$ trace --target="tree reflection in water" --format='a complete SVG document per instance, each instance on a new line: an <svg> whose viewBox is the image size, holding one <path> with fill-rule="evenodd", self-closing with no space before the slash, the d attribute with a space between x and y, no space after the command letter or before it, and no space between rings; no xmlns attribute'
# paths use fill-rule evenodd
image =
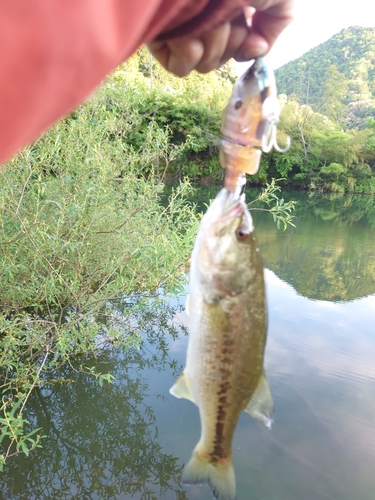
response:
<svg viewBox="0 0 375 500"><path fill-rule="evenodd" d="M284 232L278 231L268 214L254 211L253 215L259 243L265 265L284 281L290 284L302 296L316 300L324 300L334 302L346 302L375 293L375 251L373 243L375 239L375 197L350 195L317 195L310 193L289 192L284 195L286 199L291 198L298 201L295 223L296 228L289 228Z"/></svg>
<svg viewBox="0 0 375 500"><path fill-rule="evenodd" d="M26 417L32 426L40 427L47 438L42 441L43 448L35 451L28 457L21 455L8 462L2 477L1 498L14 499L101 499L124 499L129 498L147 500L165 498L184 500L187 496L180 483L183 466L176 457L165 452L160 443L157 424L153 408L147 401L148 393L148 377L152 370L172 370L176 375L182 368L168 355L168 342L179 334L180 327L172 322L178 308L159 301L157 308L154 304L136 313L138 325L142 326L141 331L144 342L140 349L123 350L109 345L101 351L99 358L81 360L80 364L87 366L99 364L98 369L102 372L111 372L116 378L113 384L100 386L94 377L82 373L78 374L68 365L56 377L75 381L68 384L47 385L35 391L29 401Z"/></svg>

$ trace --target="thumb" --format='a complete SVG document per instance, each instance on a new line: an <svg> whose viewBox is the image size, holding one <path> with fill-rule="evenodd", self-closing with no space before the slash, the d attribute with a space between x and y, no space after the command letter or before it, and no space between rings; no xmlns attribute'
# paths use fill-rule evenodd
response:
<svg viewBox="0 0 375 500"><path fill-rule="evenodd" d="M251 7L252 15L247 17L249 25L247 38L237 52L235 59L239 61L244 61L260 55L266 55L272 47L279 36L282 32L290 23L293 19L294 0L280 0L276 3L270 2L264 2L264 0L254 0L251 2L252 8Z"/></svg>

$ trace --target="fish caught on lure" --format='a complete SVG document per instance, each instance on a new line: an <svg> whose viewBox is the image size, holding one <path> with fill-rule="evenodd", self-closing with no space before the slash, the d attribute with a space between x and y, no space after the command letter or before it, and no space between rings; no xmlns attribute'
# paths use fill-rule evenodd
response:
<svg viewBox="0 0 375 500"><path fill-rule="evenodd" d="M223 138L221 142L220 161L222 167L226 169L224 186L233 191L237 185L237 179L241 173L256 174L258 170L262 151L269 152L273 147L280 152L286 152L290 146L290 138L287 136L287 142L284 148L280 148L277 142L276 135L280 112L280 108L277 98L277 93L275 79L272 69L268 67L262 57L258 57L243 75L239 78L234 87L232 95L223 115L221 130Z"/></svg>
<svg viewBox="0 0 375 500"><path fill-rule="evenodd" d="M201 437L183 474L183 481L187 484L205 483L209 485L215 498L219 500L234 500L236 495L235 477L232 462L231 442L240 415L243 410L263 422L267 427L271 426L273 411L272 396L265 377L263 362L266 341L267 319L263 266L254 232L252 219L243 196L224 187L209 207L201 222L191 259L190 282L190 293L186 307L189 318L189 339L185 370L170 390L171 394L178 398L185 398L195 403L199 409L201 424Z"/></svg>
<svg viewBox="0 0 375 500"><path fill-rule="evenodd" d="M189 340L185 370L169 392L178 398L185 398L195 403L199 409L201 424L201 437L183 474L183 481L188 484L207 483L217 500L235 500L236 488L231 449L232 439L240 415L243 410L271 428L273 412L272 396L266 380L263 365L267 331L267 313L263 265L254 232L252 219L241 191L246 173L255 174L258 170L262 150L268 152L273 147L281 153L290 147L289 137L285 149L279 147L276 140L277 125L280 111L273 72L266 65L263 58L257 58L252 65L239 79L224 113L221 128L222 136L220 158L221 164L226 170L224 186L210 206L202 219L191 258L190 293L186 307L189 318Z"/></svg>

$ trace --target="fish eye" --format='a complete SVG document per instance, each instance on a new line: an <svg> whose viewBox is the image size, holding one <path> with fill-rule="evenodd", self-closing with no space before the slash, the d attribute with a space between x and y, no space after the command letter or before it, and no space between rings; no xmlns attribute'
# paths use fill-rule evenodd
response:
<svg viewBox="0 0 375 500"><path fill-rule="evenodd" d="M234 107L236 108L234 109L238 109L242 107L243 102L239 99L240 100L237 100Z"/></svg>
<svg viewBox="0 0 375 500"><path fill-rule="evenodd" d="M238 241L243 242L248 238L249 234L250 233L246 233L243 229L240 228L236 230L236 236Z"/></svg>

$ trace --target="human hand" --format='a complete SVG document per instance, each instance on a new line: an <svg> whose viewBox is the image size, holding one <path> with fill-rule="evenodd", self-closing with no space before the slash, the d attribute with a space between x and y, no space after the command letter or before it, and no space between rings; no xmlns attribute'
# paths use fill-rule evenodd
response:
<svg viewBox="0 0 375 500"><path fill-rule="evenodd" d="M148 48L157 60L169 71L181 77L186 76L194 69L202 73L206 73L220 67L232 57L238 61L247 61L259 56L263 56L267 54L281 33L293 19L293 12L294 0L250 0L251 6L243 8L243 12L233 20L225 22L215 28L196 37L185 36L164 41L154 41L148 44Z"/></svg>

